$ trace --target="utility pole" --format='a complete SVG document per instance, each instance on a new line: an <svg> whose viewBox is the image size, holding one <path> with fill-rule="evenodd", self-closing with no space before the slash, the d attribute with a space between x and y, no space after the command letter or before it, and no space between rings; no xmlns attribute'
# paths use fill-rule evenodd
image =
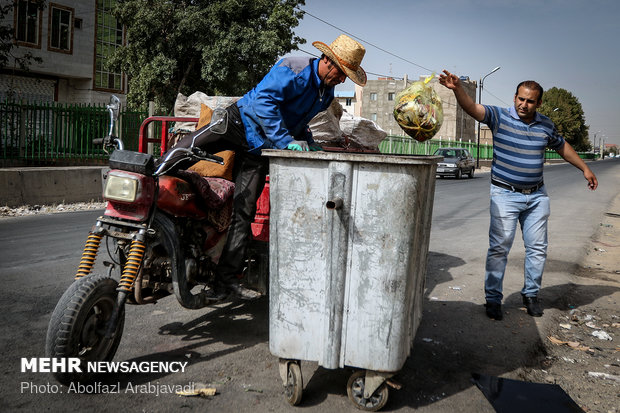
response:
<svg viewBox="0 0 620 413"><path fill-rule="evenodd" d="M477 145L476 168L480 168L480 122L478 122L478 126L477 131L478 135L477 138ZM484 79L488 76L500 69L500 66L499 66L495 68L490 72L480 79L480 81L478 103L481 104L481 99Z"/></svg>

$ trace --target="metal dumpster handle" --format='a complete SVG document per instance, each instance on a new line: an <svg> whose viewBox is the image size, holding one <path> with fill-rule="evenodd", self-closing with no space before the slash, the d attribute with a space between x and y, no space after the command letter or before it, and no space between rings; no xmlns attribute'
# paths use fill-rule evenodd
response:
<svg viewBox="0 0 620 413"><path fill-rule="evenodd" d="M341 209L343 205L343 201L342 198L335 198L331 200L328 200L325 205L327 209L334 210L334 209L337 210Z"/></svg>

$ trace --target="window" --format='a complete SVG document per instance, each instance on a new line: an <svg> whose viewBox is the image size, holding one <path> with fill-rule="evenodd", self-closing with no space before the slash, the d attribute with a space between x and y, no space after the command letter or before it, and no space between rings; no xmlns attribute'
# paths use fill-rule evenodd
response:
<svg viewBox="0 0 620 413"><path fill-rule="evenodd" d="M41 15L42 14L35 2L27 0L19 0L16 2L15 25L15 37L18 43L25 46L40 47Z"/></svg>
<svg viewBox="0 0 620 413"><path fill-rule="evenodd" d="M376 122L377 120L377 115L376 113L372 113L370 117L370 121L371 120Z"/></svg>
<svg viewBox="0 0 620 413"><path fill-rule="evenodd" d="M74 14L73 9L52 3L50 3L49 16L49 40L48 48L53 51L58 51L68 53L72 53L73 16Z"/></svg>
<svg viewBox="0 0 620 413"><path fill-rule="evenodd" d="M388 101L393 101L394 99L394 97L395 93L393 92L389 92L388 95Z"/></svg>
<svg viewBox="0 0 620 413"><path fill-rule="evenodd" d="M106 65L112 54L117 48L123 46L123 27L112 14L112 9L116 3L116 0L97 0L97 11L96 18L97 22L96 31L95 81L94 82L94 88L122 92L123 87L122 82L123 77L122 73L113 72L108 69Z"/></svg>
<svg viewBox="0 0 620 413"><path fill-rule="evenodd" d="M370 94L370 101L376 101L377 99L377 93L373 93L375 92L371 93Z"/></svg>
<svg viewBox="0 0 620 413"><path fill-rule="evenodd" d="M345 101L345 106L351 106L352 104L352 99L350 98L346 98Z"/></svg>

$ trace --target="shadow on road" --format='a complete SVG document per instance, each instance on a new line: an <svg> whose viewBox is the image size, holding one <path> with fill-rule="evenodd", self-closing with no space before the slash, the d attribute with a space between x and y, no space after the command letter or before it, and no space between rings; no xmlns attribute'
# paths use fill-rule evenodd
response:
<svg viewBox="0 0 620 413"><path fill-rule="evenodd" d="M412 347L412 352L401 371L396 377L404 386L402 390L393 392L386 410L407 406L415 408L425 406L464 390L472 386L471 378L472 372L495 376L499 376L523 367L542 368L546 354L541 335L535 319L526 314L519 291L509 295L504 301L504 319L498 322L487 318L482 305L464 301L444 301L430 300L426 293L422 320ZM564 311L585 306L602 297L611 295L618 291L618 287L599 285L583 285L569 283L542 288L540 294L544 309L553 308ZM431 291L436 285L452 280L451 269L463 265L461 258L430 252L427 291ZM431 263L435 258L442 266Z"/></svg>
<svg viewBox="0 0 620 413"><path fill-rule="evenodd" d="M180 322L175 322L163 325L159 329L159 334L180 337L182 342L187 344L180 347L174 343L168 343L175 348L155 352L127 360L129 362L168 362L175 361L188 363L187 368L192 365L208 362L223 356L237 352L260 343L268 341L268 299L263 298L252 302L235 301L219 305L198 317L184 323ZM120 382L124 385L128 383L139 384L153 382L175 372L123 374ZM120 381L115 374L109 381L114 382ZM216 351L206 351L205 349L215 345Z"/></svg>
<svg viewBox="0 0 620 413"><path fill-rule="evenodd" d="M514 293L505 300L505 317L499 322L487 319L483 306L463 301L425 301L423 318L412 348L412 352L398 376L398 380L404 384L403 390L395 392L390 405L394 408L405 406L417 408L462 391L472 386L471 373L481 373L497 377L522 367L542 368L546 353L536 321L521 308L521 293ZM579 286L572 283L541 289L541 296L545 298L544 309L554 308L566 310L587 305L598 298L610 295L618 291L618 287L604 286Z"/></svg>
<svg viewBox="0 0 620 413"><path fill-rule="evenodd" d="M541 368L546 355L537 320L527 315L522 307L520 292L515 292L504 300L505 317L499 322L487 319L482 305L466 301L445 301L431 300L425 294L424 313L409 357L395 379L403 385L403 390L390 392L390 400L384 411L407 407L418 408L429 405L472 387L472 373L501 376L523 367ZM268 300L264 298L255 302L233 302L221 306L184 323L176 322L160 326L160 334L179 337L186 345L169 350L149 354L129 361L186 361L193 365L208 362L269 340ZM316 366L315 362L302 363L305 380L304 397L300 407L320 405L330 393L346 397L346 383L354 368L331 370ZM610 286L581 285L569 283L543 288L540 295L545 309L555 308L565 310L587 305L597 299L615 293L619 288ZM431 252L426 291L431 291L436 285L453 280L451 270L464 264L461 258ZM159 374L122 376L125 382L146 383L167 375Z"/></svg>
<svg viewBox="0 0 620 413"><path fill-rule="evenodd" d="M453 280L454 278L451 273L451 269L464 265L466 262L461 258L438 252L428 251L427 276L425 286L425 298L428 299L428 294L435 289L436 286Z"/></svg>

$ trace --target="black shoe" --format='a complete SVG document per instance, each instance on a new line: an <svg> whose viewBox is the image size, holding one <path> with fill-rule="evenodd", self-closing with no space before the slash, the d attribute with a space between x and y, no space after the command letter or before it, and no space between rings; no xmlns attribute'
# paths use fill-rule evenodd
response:
<svg viewBox="0 0 620 413"><path fill-rule="evenodd" d="M486 310L486 315L491 319L498 320L498 321L503 319L502 309L501 308L501 303L488 302L485 304Z"/></svg>
<svg viewBox="0 0 620 413"><path fill-rule="evenodd" d="M248 288L244 287L237 283L236 283L226 285L227 289L233 293L235 297L244 300L254 300L259 298L263 295L258 292Z"/></svg>
<svg viewBox="0 0 620 413"><path fill-rule="evenodd" d="M523 296L523 303L525 306L529 315L535 317L540 317L543 315L543 311L541 307L537 297L536 296L532 297L529 297Z"/></svg>
<svg viewBox="0 0 620 413"><path fill-rule="evenodd" d="M213 288L212 288L206 292L207 299L213 302L217 302L222 300L226 298L229 294L228 290L223 286L217 285Z"/></svg>

